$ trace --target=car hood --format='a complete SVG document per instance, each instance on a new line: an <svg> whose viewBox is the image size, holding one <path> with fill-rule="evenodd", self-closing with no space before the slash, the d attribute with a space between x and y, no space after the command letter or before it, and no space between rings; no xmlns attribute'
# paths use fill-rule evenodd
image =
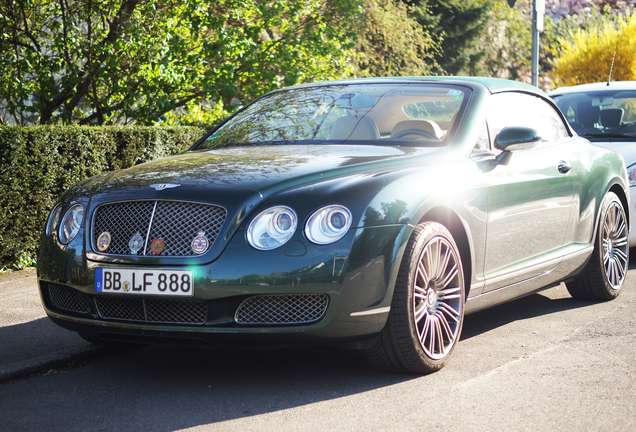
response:
<svg viewBox="0 0 636 432"><path fill-rule="evenodd" d="M618 152L624 159L625 163L628 167L636 162L636 141L594 141L593 144Z"/></svg>
<svg viewBox="0 0 636 432"><path fill-rule="evenodd" d="M291 145L283 146L243 147L199 152L190 152L145 163L123 170L94 177L81 185L81 193L91 197L107 193L112 198L133 193L147 197L177 195L184 199L195 199L209 201L210 192L214 192L216 196L229 194L236 199L236 194L256 194L262 199L280 191L297 186L369 170L374 170L424 162L434 163L446 157L446 149L442 146L437 148L349 145ZM158 185L168 185L167 189L156 190Z"/></svg>
<svg viewBox="0 0 636 432"><path fill-rule="evenodd" d="M392 171L417 164L438 164L447 158L447 148L397 147L393 146L295 145L282 146L246 147L186 153L149 162L128 169L96 176L80 184L65 196L65 202L80 200L89 204L88 220L92 219L96 206L107 202L131 200L177 200L215 204L226 209L227 218L216 240L205 255L186 260L192 264L209 262L218 257L229 240L255 208L268 198L280 192L339 178L356 177L357 182L383 172ZM118 259L122 262L150 263L157 259L132 256ZM89 251L87 255L90 260L107 262L110 258ZM176 258L170 262L179 263Z"/></svg>

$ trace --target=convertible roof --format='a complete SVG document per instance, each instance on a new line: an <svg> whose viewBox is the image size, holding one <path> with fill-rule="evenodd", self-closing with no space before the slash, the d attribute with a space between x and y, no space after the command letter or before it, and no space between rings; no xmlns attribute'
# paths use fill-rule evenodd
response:
<svg viewBox="0 0 636 432"><path fill-rule="evenodd" d="M389 77L367 78L333 81L328 81L306 84L307 86L314 85L369 83L383 84L409 81L410 82L433 82L468 85L472 87L476 84L486 88L489 92L494 93L513 90L533 93L545 96L544 92L536 87L525 83L497 78L456 76L423 76L421 77Z"/></svg>

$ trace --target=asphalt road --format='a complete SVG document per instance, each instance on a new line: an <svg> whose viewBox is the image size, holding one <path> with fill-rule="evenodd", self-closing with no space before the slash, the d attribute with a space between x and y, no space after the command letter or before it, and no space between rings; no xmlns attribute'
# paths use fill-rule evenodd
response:
<svg viewBox="0 0 636 432"><path fill-rule="evenodd" d="M421 376L379 373L370 367L361 353L331 348L291 349L271 351L225 351L147 347L136 351L110 352L96 349L77 336L50 323L40 308L33 270L0 276L0 431L208 430L217 431L495 431L635 431L636 422L636 270L630 270L624 291L617 300L601 304L571 300L564 285L467 317L463 335L448 366L436 374Z"/></svg>

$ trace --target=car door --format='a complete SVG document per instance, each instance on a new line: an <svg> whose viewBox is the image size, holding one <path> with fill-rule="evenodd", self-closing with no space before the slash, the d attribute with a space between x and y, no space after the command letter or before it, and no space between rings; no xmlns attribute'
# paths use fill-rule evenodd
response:
<svg viewBox="0 0 636 432"><path fill-rule="evenodd" d="M567 153L569 134L561 117L551 104L537 96L522 93L508 92L491 96L487 116L490 138L494 139L501 129L508 126L524 126L536 129L542 139L535 148L513 152L508 163L499 165L487 174L489 183L487 192L488 208L486 242L484 262L485 292L500 288L552 270L558 265L563 255L562 250L573 203L574 179L570 174L571 164Z"/></svg>

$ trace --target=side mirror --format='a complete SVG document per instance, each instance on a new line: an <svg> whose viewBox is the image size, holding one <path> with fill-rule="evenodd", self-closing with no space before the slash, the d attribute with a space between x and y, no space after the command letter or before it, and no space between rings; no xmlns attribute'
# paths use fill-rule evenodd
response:
<svg viewBox="0 0 636 432"><path fill-rule="evenodd" d="M533 148L541 141L541 137L537 131L532 128L514 126L502 129L496 137L494 143L495 147L503 152L497 156L497 161L503 165L507 165L511 156L511 152L529 149Z"/></svg>

